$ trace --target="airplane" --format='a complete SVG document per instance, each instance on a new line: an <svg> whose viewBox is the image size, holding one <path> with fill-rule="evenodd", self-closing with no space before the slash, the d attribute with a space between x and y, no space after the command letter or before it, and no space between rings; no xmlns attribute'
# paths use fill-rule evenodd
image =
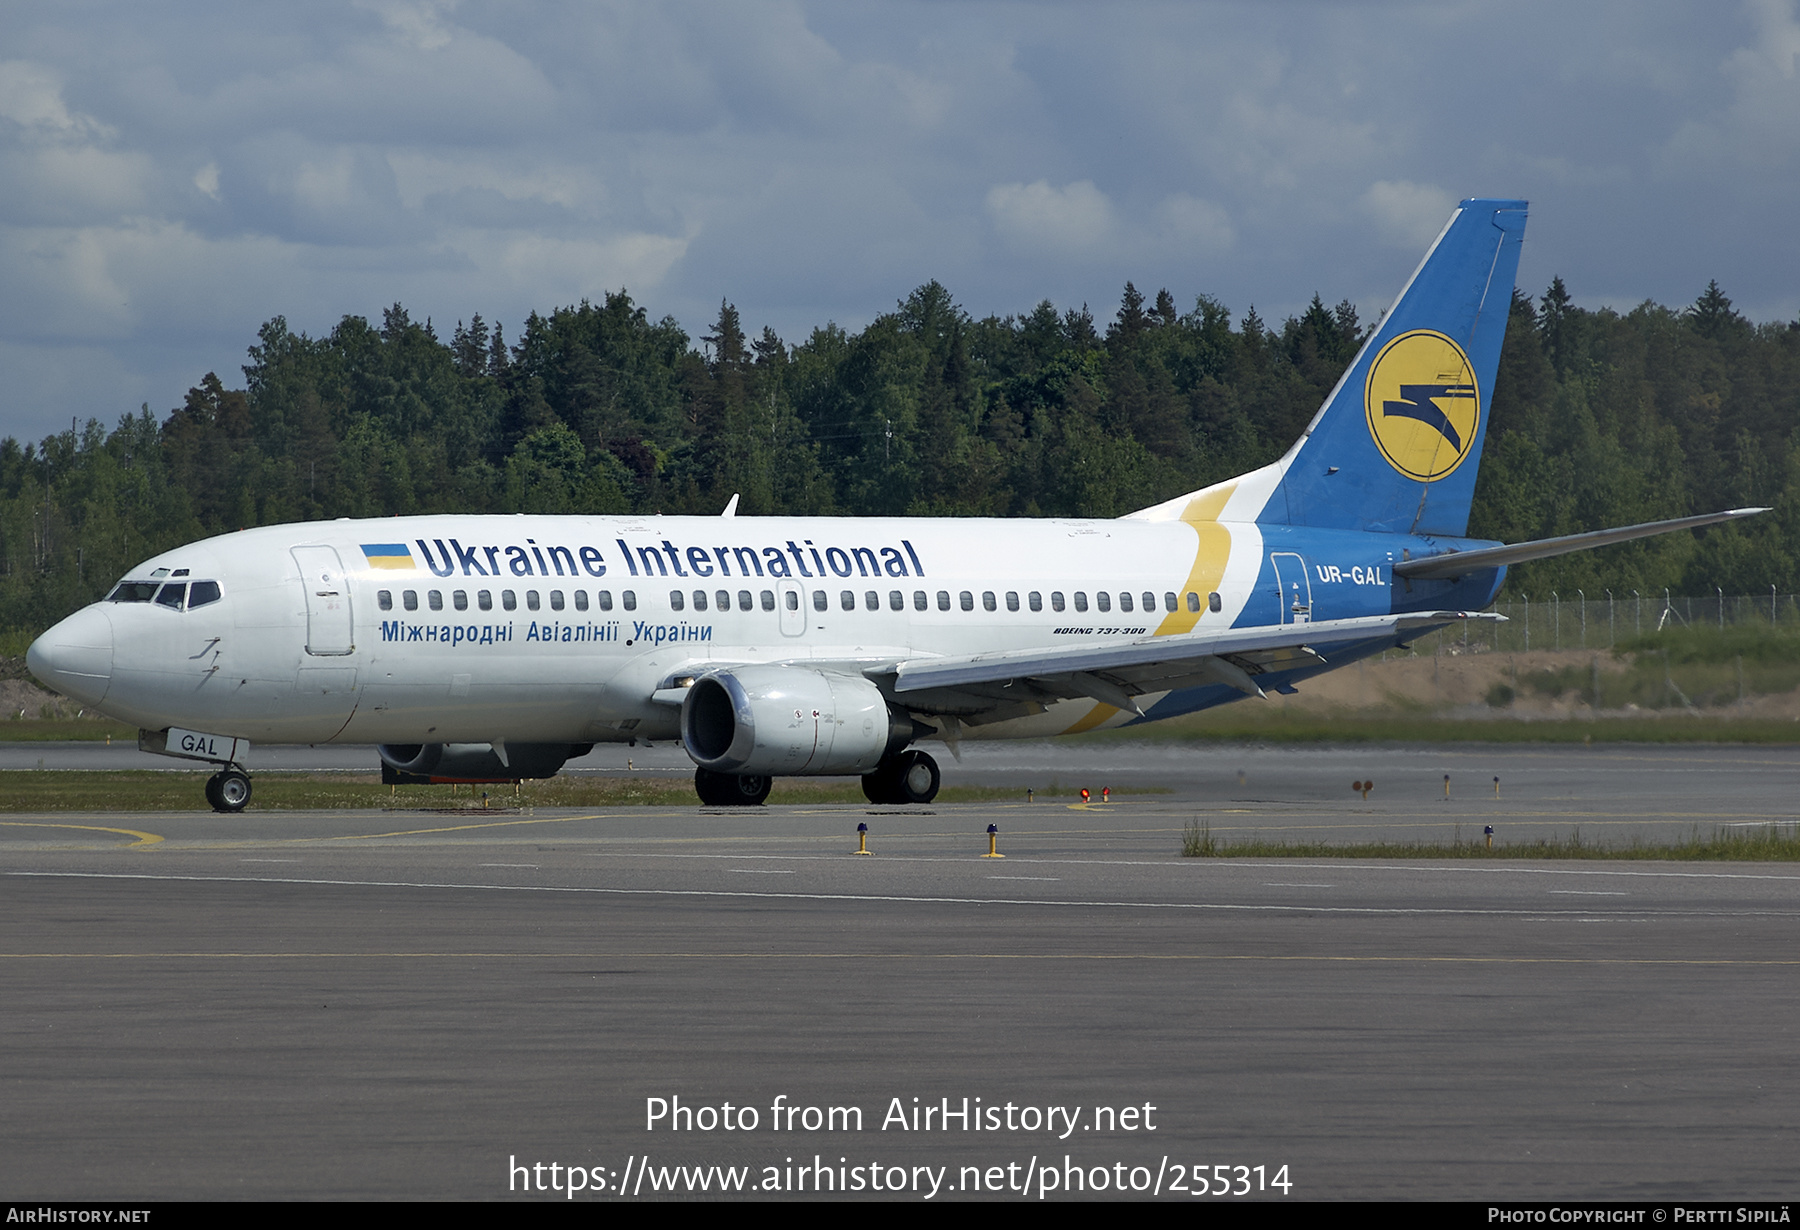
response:
<svg viewBox="0 0 1800 1230"><path fill-rule="evenodd" d="M251 742L376 744L386 782L494 781L549 777L598 743L679 740L695 764L695 791L706 806L760 805L776 776L856 775L874 804L930 803L940 787L940 766L918 743L1050 736L1148 722L1274 692L1459 621L1484 619L1510 564L1764 512L1745 508L1511 545L1465 537L1527 214L1525 201L1464 199L1301 438L1274 464L1114 520L737 517L735 496L720 517L453 515L293 524L239 531L159 554L131 570L106 597L51 627L28 649L29 670L47 686L139 728L142 749L219 766L205 792L215 810L241 811L252 795L244 757Z"/></svg>

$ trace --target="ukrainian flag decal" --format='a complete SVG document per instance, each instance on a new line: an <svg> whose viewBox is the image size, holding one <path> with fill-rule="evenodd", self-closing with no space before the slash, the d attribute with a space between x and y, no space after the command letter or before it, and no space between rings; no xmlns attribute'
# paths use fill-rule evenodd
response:
<svg viewBox="0 0 1800 1230"><path fill-rule="evenodd" d="M365 556L368 566L378 569L403 570L416 570L416 566L408 546L402 542L388 544L362 544L361 548Z"/></svg>
<svg viewBox="0 0 1800 1230"><path fill-rule="evenodd" d="M1408 477L1427 482L1439 480L1454 471L1471 450L1477 435L1481 402L1470 360L1460 346L1446 335L1430 330L1416 330L1400 335L1384 347L1371 366L1365 389L1366 416L1372 437L1389 464Z"/></svg>

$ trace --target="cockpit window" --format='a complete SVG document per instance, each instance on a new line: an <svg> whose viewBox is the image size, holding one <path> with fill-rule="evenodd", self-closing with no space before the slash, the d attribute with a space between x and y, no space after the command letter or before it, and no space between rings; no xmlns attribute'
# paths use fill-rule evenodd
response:
<svg viewBox="0 0 1800 1230"><path fill-rule="evenodd" d="M183 583L164 584L156 599L156 603L179 611L183 608L187 585Z"/></svg>
<svg viewBox="0 0 1800 1230"><path fill-rule="evenodd" d="M189 596L188 605L189 610L218 601L221 597L221 590L218 583L210 581L199 581L192 584Z"/></svg>
<svg viewBox="0 0 1800 1230"><path fill-rule="evenodd" d="M159 585L155 582L135 582L127 581L118 585L109 597L108 601L120 603L149 602L155 595Z"/></svg>

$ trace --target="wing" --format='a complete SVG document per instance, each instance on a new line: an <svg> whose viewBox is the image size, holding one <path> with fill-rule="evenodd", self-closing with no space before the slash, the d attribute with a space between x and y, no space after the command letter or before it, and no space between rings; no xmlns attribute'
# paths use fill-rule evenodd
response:
<svg viewBox="0 0 1800 1230"><path fill-rule="evenodd" d="M1336 648L1388 638L1400 640L1463 620L1502 620L1493 613L1438 611L1201 632L1145 638L1118 644L1093 644L948 657L906 659L897 666L892 687L898 701L915 710L994 720L1036 710L1057 699L1090 698L1142 716L1137 696L1219 683L1251 695L1264 696L1258 676L1328 665Z"/></svg>

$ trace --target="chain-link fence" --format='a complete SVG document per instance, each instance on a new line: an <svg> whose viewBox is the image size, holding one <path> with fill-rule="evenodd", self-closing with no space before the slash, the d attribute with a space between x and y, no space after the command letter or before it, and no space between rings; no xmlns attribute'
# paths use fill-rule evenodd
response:
<svg viewBox="0 0 1800 1230"><path fill-rule="evenodd" d="M1759 595L1676 595L1669 592L1588 595L1579 590L1574 594L1522 595L1497 601L1491 609L1506 618L1504 622L1471 621L1419 639L1414 652L1434 652L1455 644L1477 652L1491 651L1512 652L1567 650L1606 650L1631 639L1669 627L1716 628L1720 630L1745 625L1800 627L1800 595L1771 593Z"/></svg>

